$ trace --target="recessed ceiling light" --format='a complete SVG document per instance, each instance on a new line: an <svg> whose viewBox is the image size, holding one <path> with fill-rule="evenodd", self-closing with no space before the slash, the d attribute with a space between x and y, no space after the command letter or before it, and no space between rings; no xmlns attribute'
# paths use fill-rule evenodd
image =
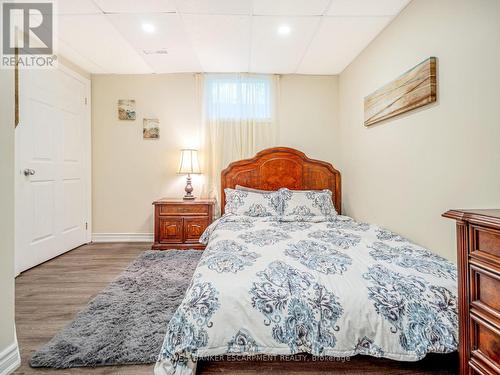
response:
<svg viewBox="0 0 500 375"><path fill-rule="evenodd" d="M282 25L278 27L277 31L279 35L286 35L290 34L291 30L290 26L286 25Z"/></svg>
<svg viewBox="0 0 500 375"><path fill-rule="evenodd" d="M155 32L155 26L153 24L149 23L143 23L142 26L143 31L147 33L151 33Z"/></svg>

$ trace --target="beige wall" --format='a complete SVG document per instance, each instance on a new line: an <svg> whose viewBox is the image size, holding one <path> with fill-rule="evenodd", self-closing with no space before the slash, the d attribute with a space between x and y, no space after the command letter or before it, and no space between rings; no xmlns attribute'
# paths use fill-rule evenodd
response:
<svg viewBox="0 0 500 375"><path fill-rule="evenodd" d="M15 341L14 322L14 80L13 71L0 70L0 87L1 91L0 98L0 210L0 354Z"/></svg>
<svg viewBox="0 0 500 375"><path fill-rule="evenodd" d="M336 164L340 156L338 150L334 145L337 138L339 109L338 108L338 76L331 76L283 75L280 80L280 124L279 141L281 145L292 147L303 151L310 157L322 160L326 160Z"/></svg>
<svg viewBox="0 0 500 375"><path fill-rule="evenodd" d="M342 157L339 164L343 179L343 203L346 213L358 219L380 224L400 233L450 259L455 259L455 237L453 223L439 216L449 208L500 208L500 75L498 71L500 64L500 1L414 0L355 60L340 76L340 143ZM368 128L363 127L363 97L429 56L438 57L438 103Z"/></svg>
<svg viewBox="0 0 500 375"><path fill-rule="evenodd" d="M153 229L152 201L161 197L182 197L186 177L176 175L180 148L199 147L200 134L198 106L196 102L196 82L193 74L167 74L163 75L96 75L92 77L93 199L93 233L151 233ZM334 151L330 146L337 124L337 78L325 76L282 76L280 82L280 116L281 130L280 145L299 148L312 157L333 161ZM137 110L137 121L117 121L117 99L135 98ZM160 140L142 140L142 121L143 117L157 117L160 121ZM203 176L194 176L195 195L204 194Z"/></svg>
<svg viewBox="0 0 500 375"><path fill-rule="evenodd" d="M93 207L93 233L152 233L152 202L161 197L181 197L183 192L185 177L176 175L180 148L199 147L199 117L196 108L196 83L193 74L173 74L169 75L141 75L137 76L103 75L92 76L92 83ZM117 100L128 98L136 100L136 121L117 121ZM142 140L142 121L144 117L149 118L158 118L160 122L160 140ZM195 193L199 195L201 191L200 176L194 176Z"/></svg>

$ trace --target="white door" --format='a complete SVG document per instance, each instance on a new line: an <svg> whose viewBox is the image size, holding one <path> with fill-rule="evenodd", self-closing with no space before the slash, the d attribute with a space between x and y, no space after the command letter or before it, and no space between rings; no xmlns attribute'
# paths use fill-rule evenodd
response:
<svg viewBox="0 0 500 375"><path fill-rule="evenodd" d="M64 68L53 70L21 70L20 75L20 122L16 130L16 243L16 269L18 273L90 241L90 123L88 98L90 85L89 81Z"/></svg>

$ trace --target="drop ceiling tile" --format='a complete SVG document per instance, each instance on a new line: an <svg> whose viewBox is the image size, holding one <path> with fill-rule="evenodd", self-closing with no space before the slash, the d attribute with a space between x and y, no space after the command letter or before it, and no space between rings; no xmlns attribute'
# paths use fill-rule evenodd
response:
<svg viewBox="0 0 500 375"><path fill-rule="evenodd" d="M178 10L180 13L191 14L205 14L228 15L250 15L252 10L252 0L183 0L177 2Z"/></svg>
<svg viewBox="0 0 500 375"><path fill-rule="evenodd" d="M172 57L169 53L168 55L144 55L143 58L152 69L153 69L154 73L160 74L165 73L186 73L198 72L202 71L198 68L199 64L189 61L185 62L182 57L176 56Z"/></svg>
<svg viewBox="0 0 500 375"><path fill-rule="evenodd" d="M203 71L210 72L247 72L249 68L250 36L251 26L251 21L250 16L216 15L184 15L183 18L187 32L198 57Z"/></svg>
<svg viewBox="0 0 500 375"><path fill-rule="evenodd" d="M253 15L266 15L289 16L307 16L322 15L330 2L330 0L310 0L306 1L302 0L254 0L253 11Z"/></svg>
<svg viewBox="0 0 500 375"><path fill-rule="evenodd" d="M64 41L59 38L57 48L57 54L61 56L75 64L90 73L95 74L102 74L111 72L113 71L107 71L88 58L83 56L72 48L71 45Z"/></svg>
<svg viewBox="0 0 500 375"><path fill-rule="evenodd" d="M202 69L185 30L181 17L176 14L166 14L156 13L154 14L118 14L106 15L106 17L118 31L141 55L146 62L153 68L156 73L197 72ZM155 29L154 33L145 33L142 29L143 22L153 25ZM167 50L167 55L154 54L144 55L142 51L154 51L157 50Z"/></svg>
<svg viewBox="0 0 500 375"><path fill-rule="evenodd" d="M250 71L264 73L294 73L317 27L319 21L321 17L286 17L254 16L252 23L252 41L250 61ZM283 36L277 33L278 28L284 25L290 27L290 34Z"/></svg>
<svg viewBox="0 0 500 375"><path fill-rule="evenodd" d="M379 16L396 15L412 0L333 0L331 5L326 15L335 16Z"/></svg>
<svg viewBox="0 0 500 375"><path fill-rule="evenodd" d="M111 24L104 15L62 15L58 17L58 37L80 55L88 59L109 73L121 73L128 74L151 73L152 70L132 47Z"/></svg>
<svg viewBox="0 0 500 375"><path fill-rule="evenodd" d="M103 0L94 0L103 12L108 13L161 13L159 12L168 13L176 13L175 0Z"/></svg>
<svg viewBox="0 0 500 375"><path fill-rule="evenodd" d="M276 73L339 74L359 53L410 0L331 0L313 0L132 0L60 0L56 11L59 15L59 52L67 58L93 73L164 73L205 71L210 72L225 72L244 71ZM142 23L155 24L156 32L147 35L142 29ZM278 35L277 30L280 25L288 25L292 32L286 36ZM146 55L142 51L165 50L168 55ZM170 14L176 11L176 4L182 14ZM326 12L330 17L318 17Z"/></svg>
<svg viewBox="0 0 500 375"><path fill-rule="evenodd" d="M98 8L92 0L61 0L63 1L58 1L54 3L54 9L55 13L60 15L63 14L99 14L103 12Z"/></svg>
<svg viewBox="0 0 500 375"><path fill-rule="evenodd" d="M339 74L378 34L388 23L393 17L327 17L322 20L321 25L312 42L297 72L303 74Z"/></svg>

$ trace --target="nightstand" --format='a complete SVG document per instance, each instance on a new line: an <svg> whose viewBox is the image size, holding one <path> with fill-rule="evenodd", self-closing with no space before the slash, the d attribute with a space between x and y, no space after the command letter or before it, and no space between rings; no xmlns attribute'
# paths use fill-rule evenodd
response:
<svg viewBox="0 0 500 375"><path fill-rule="evenodd" d="M155 227L154 242L152 248L157 250L178 249L196 249L203 250L206 246L199 243L199 238L213 220L215 200L211 199L197 199L193 200L171 199L161 199L152 203L155 208Z"/></svg>

